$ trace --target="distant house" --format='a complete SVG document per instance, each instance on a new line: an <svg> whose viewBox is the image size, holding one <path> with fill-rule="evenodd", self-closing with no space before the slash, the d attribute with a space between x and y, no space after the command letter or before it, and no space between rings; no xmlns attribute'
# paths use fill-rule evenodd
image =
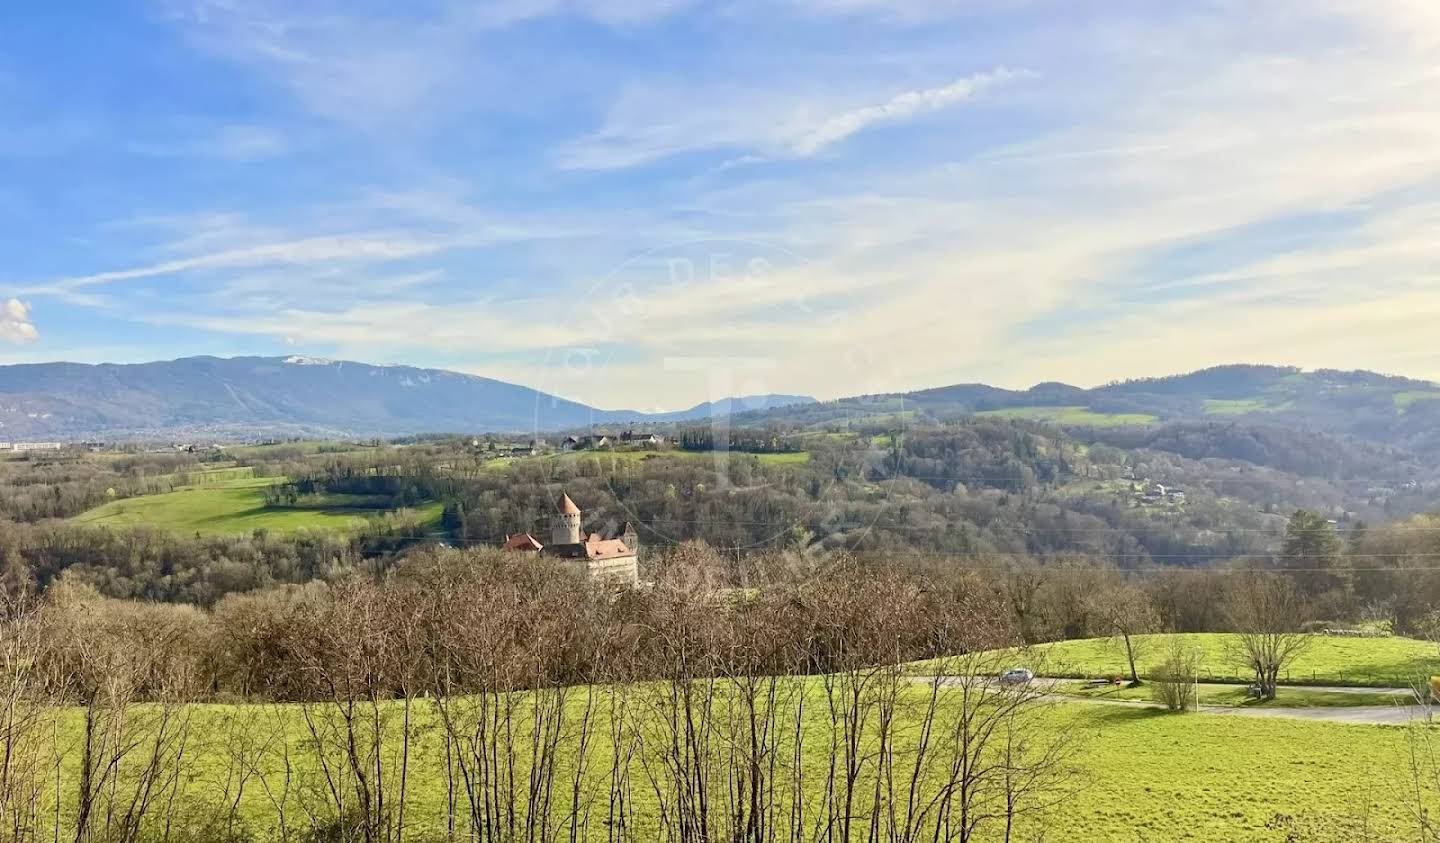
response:
<svg viewBox="0 0 1440 843"><path fill-rule="evenodd" d="M663 438L653 433L638 433L631 431L626 431L619 436L621 443L627 445L635 445L645 447L657 447L663 443Z"/></svg>
<svg viewBox="0 0 1440 843"><path fill-rule="evenodd" d="M574 450L579 447L580 443L576 437L572 436L566 436L560 443L560 449L562 452L566 452Z"/></svg>
<svg viewBox="0 0 1440 843"><path fill-rule="evenodd" d="M502 548L508 552L530 553L565 560L591 579L617 582L633 585L638 584L638 537L632 525L627 522L615 538L606 539L593 532L583 537L581 533L582 512L567 494L563 493L556 508L550 544L544 544L528 532L509 536Z"/></svg>
<svg viewBox="0 0 1440 843"><path fill-rule="evenodd" d="M595 450L607 448L611 447L611 439L606 435L600 434L581 437L577 447L580 449Z"/></svg>
<svg viewBox="0 0 1440 843"><path fill-rule="evenodd" d="M15 442L11 444L10 449L16 452L61 450L63 443L55 442Z"/></svg>

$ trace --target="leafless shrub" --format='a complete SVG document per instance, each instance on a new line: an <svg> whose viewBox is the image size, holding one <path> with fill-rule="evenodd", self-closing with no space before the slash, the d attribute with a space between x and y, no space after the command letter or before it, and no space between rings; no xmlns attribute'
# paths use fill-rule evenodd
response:
<svg viewBox="0 0 1440 843"><path fill-rule="evenodd" d="M1184 712L1196 704L1195 692L1199 665L1199 656L1194 649L1187 647L1182 639L1170 640L1164 659L1151 678L1151 697L1172 712Z"/></svg>

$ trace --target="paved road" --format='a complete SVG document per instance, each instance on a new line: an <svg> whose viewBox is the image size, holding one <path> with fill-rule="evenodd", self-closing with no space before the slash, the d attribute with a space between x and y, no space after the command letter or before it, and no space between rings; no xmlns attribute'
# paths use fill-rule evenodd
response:
<svg viewBox="0 0 1440 843"><path fill-rule="evenodd" d="M1412 705L1292 707L1278 706L1206 706L1202 704L1199 712L1218 716L1237 717L1285 718L1364 725L1403 725L1428 719L1433 710L1425 706ZM1050 702L1061 703L1118 706L1122 707L1160 709L1163 705L1153 702L1108 699L1051 693L1044 693L1039 698ZM1364 689L1304 686L1308 690L1320 690L1341 693L1371 690L1392 690L1401 691L1405 689ZM1055 683L1068 680L1038 679L1035 681ZM929 681L929 677L916 677L923 681ZM1440 716L1440 709L1435 709L1434 713Z"/></svg>
<svg viewBox="0 0 1440 843"><path fill-rule="evenodd" d="M1200 713L1222 716L1240 717L1283 718L1370 725L1406 725L1416 720L1425 720L1428 715L1426 707L1416 705L1291 707L1279 706L1208 706L1201 704ZM1090 704L1159 709L1164 707L1155 702L1115 700L1059 694L1047 694L1043 698L1052 702Z"/></svg>

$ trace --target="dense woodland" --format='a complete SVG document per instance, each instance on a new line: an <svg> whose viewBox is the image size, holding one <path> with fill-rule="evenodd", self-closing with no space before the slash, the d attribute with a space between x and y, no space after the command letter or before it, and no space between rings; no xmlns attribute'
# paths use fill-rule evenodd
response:
<svg viewBox="0 0 1440 843"><path fill-rule="evenodd" d="M1047 606L1016 619L1030 641L1096 633L1065 591L1086 588L1085 577L1129 577L1164 611L1166 626L1181 630L1218 629L1212 594L1236 570L1291 570L1320 619L1389 618L1401 629L1417 629L1440 590L1431 560L1440 557L1440 523L1413 512L1435 489L1430 467L1408 451L1278 428L1212 424L1069 433L1032 423L976 419L920 429L886 427L830 432L746 432L732 441L766 445L760 454L695 450L578 454L499 460L467 439L433 438L401 446L278 446L209 454L32 455L3 463L8 521L0 522L0 580L10 592L45 589L63 576L112 597L213 605L227 594L340 578L355 571L375 578L435 541L465 548L491 548L521 529L546 534L555 496L563 488L585 508L585 530L611 535L627 520L638 529L646 568L675 545L697 541L733 559L776 552L819 561L843 555L876 563L930 565L981 572L1007 589L1041 571L1045 594L1005 597L1014 606ZM388 508L441 500L446 510L439 533L388 526L353 534L318 531L227 536L182 535L141 528L122 532L70 524L50 516L76 513L95 501L169 489L216 464L243 466L257 474L290 478L269 491L275 502L306 496L354 495ZM1184 500L1144 498L1144 490L1157 484L1186 490ZM698 434L686 440L694 450L708 443Z"/></svg>

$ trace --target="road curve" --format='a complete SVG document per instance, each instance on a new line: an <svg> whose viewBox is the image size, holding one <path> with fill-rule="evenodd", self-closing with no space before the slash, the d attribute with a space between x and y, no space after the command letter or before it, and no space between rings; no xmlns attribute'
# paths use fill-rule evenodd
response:
<svg viewBox="0 0 1440 843"><path fill-rule="evenodd" d="M1283 718L1360 725L1404 726L1416 722L1428 722L1436 711L1432 706L1411 705L1352 706L1291 707L1281 706L1200 706L1199 713L1228 717ZM1132 708L1163 709L1163 705L1155 702L1107 699L1064 694L1044 693L1035 698L1055 703L1115 706ZM916 677L917 680L928 682L932 677Z"/></svg>

